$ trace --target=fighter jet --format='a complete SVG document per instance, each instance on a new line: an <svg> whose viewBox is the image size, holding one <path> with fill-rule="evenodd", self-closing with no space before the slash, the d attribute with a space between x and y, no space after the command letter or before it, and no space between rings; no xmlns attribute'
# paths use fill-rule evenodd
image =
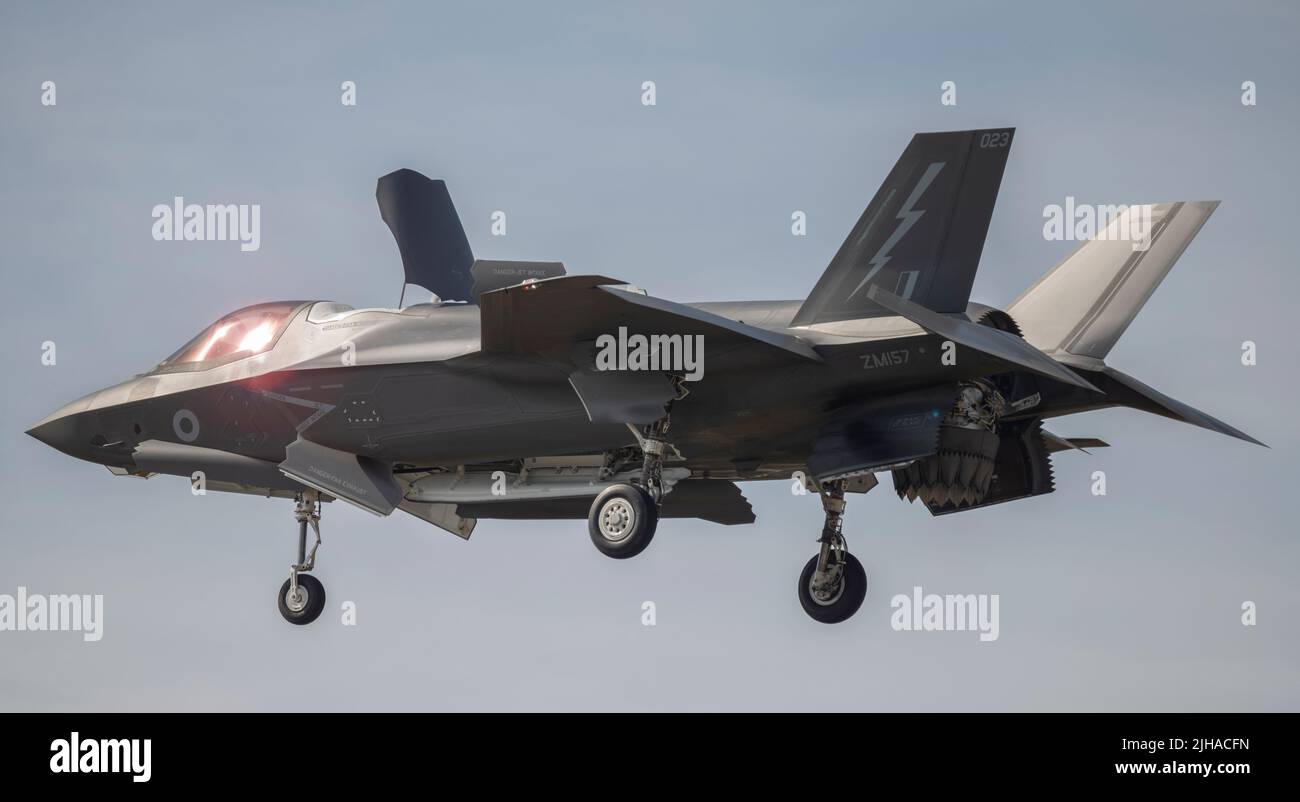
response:
<svg viewBox="0 0 1300 802"><path fill-rule="evenodd" d="M586 519L594 547L614 559L632 558L650 545L660 519L697 518L730 526L756 520L737 482L792 480L819 496L825 513L818 548L797 579L798 600L811 619L829 624L846 620L861 607L869 584L861 561L849 551L843 525L846 495L866 493L889 473L897 494L941 516L1052 493L1052 453L1107 445L1098 439L1058 437L1043 427L1050 418L1113 406L1133 407L1258 444L1258 440L1105 364L1107 354L1218 204L1178 201L1136 207L1150 224L1140 244L1101 231L1003 309L970 302L970 292L1015 131L1010 128L915 135L805 300L680 303L652 295L625 280L597 275L567 275L561 263L476 260L445 184L404 168L380 178L376 194L382 218L395 236L408 285L434 293L430 302L368 310L320 300L267 302L226 314L148 372L75 401L38 422L28 433L50 446L124 476L182 475L207 488L295 500L298 556L278 594L279 611L291 624L311 623L325 608L325 588L314 576L322 503L339 500L384 517L398 509L467 540L479 519ZM1130 221L1121 216L1110 223L1119 234Z"/></svg>

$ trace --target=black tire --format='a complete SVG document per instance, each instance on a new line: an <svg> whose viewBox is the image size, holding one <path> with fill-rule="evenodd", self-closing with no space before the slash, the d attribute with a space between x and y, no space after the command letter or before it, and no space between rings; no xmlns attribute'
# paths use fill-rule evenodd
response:
<svg viewBox="0 0 1300 802"><path fill-rule="evenodd" d="M844 554L845 564L841 580L841 588L838 596L829 602L822 602L815 599L811 590L811 583L818 559L815 555L806 565L800 575L798 586L799 601L805 612L816 621L829 624L838 623L846 620L856 613L864 601L868 585L866 572L859 560L851 554Z"/></svg>
<svg viewBox="0 0 1300 802"><path fill-rule="evenodd" d="M298 610L299 604L290 605L288 598L291 587L291 580L285 580L278 597L278 607L281 614L288 622L297 625L306 625L316 620L324 610L326 599L325 589L320 581L310 574L298 574L298 584L300 591L306 594L305 604Z"/></svg>
<svg viewBox="0 0 1300 802"><path fill-rule="evenodd" d="M638 486L627 484L616 484L606 489L594 500L589 513L589 532L592 542L601 553L616 559L625 559L638 555L650 544L657 527L658 511L657 506L646 490Z"/></svg>

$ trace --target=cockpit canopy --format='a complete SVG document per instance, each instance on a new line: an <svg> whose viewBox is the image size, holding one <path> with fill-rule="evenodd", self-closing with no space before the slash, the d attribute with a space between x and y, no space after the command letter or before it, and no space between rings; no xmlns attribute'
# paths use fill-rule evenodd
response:
<svg viewBox="0 0 1300 802"><path fill-rule="evenodd" d="M267 351L272 347L296 312L307 302L289 301L258 304L243 308L220 319L158 365L154 372L169 372L189 370L202 370Z"/></svg>

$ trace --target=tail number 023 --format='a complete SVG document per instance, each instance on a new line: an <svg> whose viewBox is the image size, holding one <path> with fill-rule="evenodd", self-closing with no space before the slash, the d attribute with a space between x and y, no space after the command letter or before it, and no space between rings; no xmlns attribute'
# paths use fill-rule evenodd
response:
<svg viewBox="0 0 1300 802"><path fill-rule="evenodd" d="M1001 148L1009 146L1010 136L1010 131L1000 131L981 134L979 141L979 146L981 149L994 148Z"/></svg>

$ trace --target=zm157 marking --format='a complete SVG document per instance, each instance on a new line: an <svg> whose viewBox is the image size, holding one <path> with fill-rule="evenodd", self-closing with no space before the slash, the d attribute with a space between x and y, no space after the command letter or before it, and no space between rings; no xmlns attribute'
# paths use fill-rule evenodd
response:
<svg viewBox="0 0 1300 802"><path fill-rule="evenodd" d="M860 356L864 369L869 370L877 368L901 366L908 363L910 356L910 349L896 349L894 350L864 354Z"/></svg>

